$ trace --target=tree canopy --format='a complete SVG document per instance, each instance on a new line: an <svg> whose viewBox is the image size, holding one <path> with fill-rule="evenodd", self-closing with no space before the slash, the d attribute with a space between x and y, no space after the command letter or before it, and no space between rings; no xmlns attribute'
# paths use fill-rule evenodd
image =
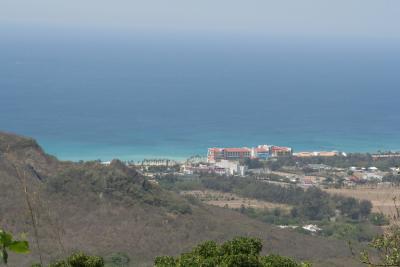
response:
<svg viewBox="0 0 400 267"><path fill-rule="evenodd" d="M219 245L213 241L207 241L200 244L191 251L183 254L177 257L164 256L155 258L155 267L181 267L185 266L212 267L216 266L229 267L283 267L307 267L312 266L307 263L297 262L293 259L277 255L259 256L262 249L261 239L245 237L238 237Z"/></svg>

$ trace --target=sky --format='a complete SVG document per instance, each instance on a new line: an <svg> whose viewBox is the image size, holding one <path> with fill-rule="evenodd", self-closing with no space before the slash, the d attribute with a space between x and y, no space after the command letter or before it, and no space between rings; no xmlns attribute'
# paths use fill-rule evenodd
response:
<svg viewBox="0 0 400 267"><path fill-rule="evenodd" d="M0 28L15 27L26 27L107 31L193 32L246 34L296 36L359 38L400 39L400 0L245 0L141 0L41 0L0 0Z"/></svg>

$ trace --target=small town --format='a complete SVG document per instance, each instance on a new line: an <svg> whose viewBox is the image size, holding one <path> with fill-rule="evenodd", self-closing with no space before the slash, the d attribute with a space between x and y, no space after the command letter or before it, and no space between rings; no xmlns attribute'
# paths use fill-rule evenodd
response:
<svg viewBox="0 0 400 267"><path fill-rule="evenodd" d="M344 161L351 158L346 152L330 151L295 152L291 147L268 145L259 145L255 147L239 147L209 148L206 157L198 155L182 161L167 159L147 159L137 162L127 162L128 165L134 166L150 178L166 174L173 174L190 179L199 175L252 177L256 177L267 182L286 184L294 184L302 187L317 186L353 187L357 185L373 184L377 186L389 186L393 184L383 178L400 174L400 168L396 165L382 168L369 164L364 166L355 160L355 166L341 166L329 165L329 161L338 158ZM400 159L400 153L390 152L386 153L364 154L376 162L387 160ZM297 163L275 167L289 158ZM323 162L325 158L326 163L313 163L318 161ZM110 162L102 162L107 165Z"/></svg>

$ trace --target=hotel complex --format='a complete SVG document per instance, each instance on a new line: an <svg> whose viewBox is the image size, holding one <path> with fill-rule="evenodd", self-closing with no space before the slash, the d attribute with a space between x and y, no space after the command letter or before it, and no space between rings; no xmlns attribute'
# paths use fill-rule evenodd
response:
<svg viewBox="0 0 400 267"><path fill-rule="evenodd" d="M246 147L238 148L209 148L208 151L207 159L209 163L213 163L218 162L224 160L237 160L249 158L250 159L267 159L271 157L287 156L292 155L292 148L266 145L261 145L251 148Z"/></svg>

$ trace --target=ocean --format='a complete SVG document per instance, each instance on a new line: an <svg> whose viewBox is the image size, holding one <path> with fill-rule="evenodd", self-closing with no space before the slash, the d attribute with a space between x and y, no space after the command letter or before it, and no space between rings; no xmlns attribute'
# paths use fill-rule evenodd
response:
<svg viewBox="0 0 400 267"><path fill-rule="evenodd" d="M400 150L400 46L389 42L370 40L300 40L293 38L237 36L203 36L134 34L117 38L104 35L89 36L30 34L25 36L9 33L2 37L0 44L0 130L30 136L38 140L47 152L65 160L119 159L128 160L140 160L146 158L171 158L182 159L195 155L206 155L208 147L231 146L252 146L260 144L273 144L293 147L295 151L334 150L350 152L375 152L379 150Z"/></svg>

